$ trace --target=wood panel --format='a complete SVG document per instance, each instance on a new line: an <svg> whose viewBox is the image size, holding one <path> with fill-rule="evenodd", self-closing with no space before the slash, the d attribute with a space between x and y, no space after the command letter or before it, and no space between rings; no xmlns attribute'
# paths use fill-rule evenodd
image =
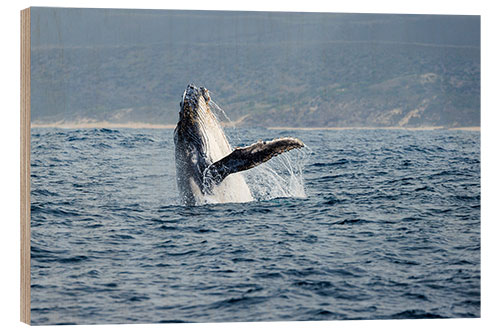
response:
<svg viewBox="0 0 500 333"><path fill-rule="evenodd" d="M21 144L20 151L21 161L20 163L21 195L20 215L21 219L20 234L21 240L20 285L20 320L25 323L30 324L30 246L30 65L30 8L21 11L21 99L20 104L21 108L20 113L20 140Z"/></svg>

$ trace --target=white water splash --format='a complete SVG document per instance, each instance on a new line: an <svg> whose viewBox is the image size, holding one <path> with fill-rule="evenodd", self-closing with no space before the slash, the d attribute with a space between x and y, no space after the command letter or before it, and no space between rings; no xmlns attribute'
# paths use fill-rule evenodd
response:
<svg viewBox="0 0 500 333"><path fill-rule="evenodd" d="M307 198L305 187L303 173L304 167L309 159L311 151L306 145L305 147L287 152L275 157L268 161L252 169L243 172L246 181L250 189L255 200L268 200L281 197L286 197ZM219 122L223 121L233 129L235 128L234 124L223 109L211 99L209 103L209 106ZM231 137L226 133L227 138L231 142L243 142L237 131ZM256 141L260 138L256 138Z"/></svg>
<svg viewBox="0 0 500 333"><path fill-rule="evenodd" d="M229 126L234 128L234 125L231 126L232 122L223 109L211 99L208 103L209 106L212 112L215 116L218 121L221 122L225 122L231 125Z"/></svg>
<svg viewBox="0 0 500 333"><path fill-rule="evenodd" d="M267 162L260 165L253 169L244 172L245 177L253 196L257 200L269 200L275 198L284 197L307 198L305 187L303 173L304 167L308 160L310 155L310 150L307 146L300 149L296 149L280 155L273 158Z"/></svg>

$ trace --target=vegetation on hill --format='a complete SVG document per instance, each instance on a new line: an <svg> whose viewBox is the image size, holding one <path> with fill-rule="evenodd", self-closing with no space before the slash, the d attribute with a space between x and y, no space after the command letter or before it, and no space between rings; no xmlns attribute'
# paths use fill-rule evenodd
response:
<svg viewBox="0 0 500 333"><path fill-rule="evenodd" d="M116 123L137 122L173 124L177 121L180 99L187 84L191 82L208 88L213 98L233 120L241 119L240 126L295 126L299 127L348 126L399 126L408 127L431 126L480 126L480 48L473 38L462 31L463 41L451 31L465 20L474 28L479 21L466 17L443 17L442 21L427 16L363 15L308 14L315 20L296 14L273 14L267 21L264 14L248 13L243 22L249 26L238 30L238 18L219 27L214 17L222 13L182 12L186 15L149 19L133 17L138 30L153 24L157 29L172 28L163 37L149 36L138 42L119 40L114 43L92 43L68 32L59 44L34 40L32 51L32 119L33 123L93 121L107 121ZM207 36L200 21L192 27L193 38L189 32L189 23L181 20L198 15L213 36ZM421 32L429 27L422 24L440 22L445 31ZM120 17L108 23L108 29L118 29ZM406 34L398 35L392 30L406 28ZM271 25L263 28L255 27L258 23Z"/></svg>

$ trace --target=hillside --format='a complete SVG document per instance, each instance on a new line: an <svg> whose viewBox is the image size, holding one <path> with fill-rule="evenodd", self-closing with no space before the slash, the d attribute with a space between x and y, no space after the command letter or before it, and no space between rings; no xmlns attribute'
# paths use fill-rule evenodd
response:
<svg viewBox="0 0 500 333"><path fill-rule="evenodd" d="M123 25L147 37L135 36L131 32L115 38L103 36L97 41L80 32L90 28L85 22L74 32L70 29L56 41L50 39L50 29L37 27L49 37L35 39L32 45L32 119L33 123L96 121L174 124L177 120L178 106L185 86L190 82L207 87L215 100L233 120L243 118L241 126L408 126L480 126L480 68L479 21L477 17L334 14L267 13L163 12L163 16L150 13L148 18L128 12L128 25L120 15L106 17L110 36ZM166 33L152 36L145 29L153 27ZM188 25L184 20L195 17ZM46 13L40 8L40 18Z"/></svg>

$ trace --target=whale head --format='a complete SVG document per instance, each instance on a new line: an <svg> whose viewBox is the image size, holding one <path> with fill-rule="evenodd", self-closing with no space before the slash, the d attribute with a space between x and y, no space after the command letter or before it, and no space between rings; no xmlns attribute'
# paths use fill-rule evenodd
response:
<svg viewBox="0 0 500 333"><path fill-rule="evenodd" d="M185 90L181 101L180 106L179 121L182 122L182 121L190 123L192 125L197 122L198 122L210 114L210 109L207 103L210 101L210 97L209 93L207 89L203 87L199 87L199 88L192 84L189 84Z"/></svg>
<svg viewBox="0 0 500 333"><path fill-rule="evenodd" d="M176 140L182 140L191 146L196 146L196 149L209 154L210 146L210 142L215 140L210 137L225 137L220 140L227 141L216 117L212 112L209 105L210 99L209 91L203 87L197 87L190 83L184 91L180 104L179 119L175 132Z"/></svg>

